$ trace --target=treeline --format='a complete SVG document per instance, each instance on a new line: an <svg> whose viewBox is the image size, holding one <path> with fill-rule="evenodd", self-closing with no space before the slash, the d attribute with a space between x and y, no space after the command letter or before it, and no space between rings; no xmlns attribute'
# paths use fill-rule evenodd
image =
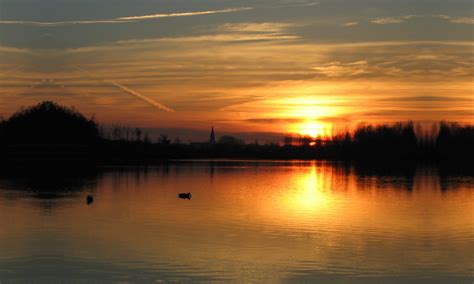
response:
<svg viewBox="0 0 474 284"><path fill-rule="evenodd" d="M263 142L255 141L250 144L236 137L226 135L218 137L216 144L204 143L184 143L178 138L171 138L164 134L152 140L148 134L140 129L121 127L123 135L110 135L117 132L118 125L99 133L109 133L100 138L101 155L107 161L153 161L163 159L222 158L253 159L321 159L344 160L388 160L392 161L413 160L470 161L474 156L474 127L457 123L441 122L437 125L437 132L431 135L422 135L416 132L413 121L388 125L361 125L353 131L333 136L327 139L313 138L306 136L286 136L279 142Z"/></svg>
<svg viewBox="0 0 474 284"><path fill-rule="evenodd" d="M352 134L348 133L332 137L329 147L338 156L346 158L359 159L369 158L372 159L383 159L387 158L396 159L433 159L444 160L448 159L459 160L466 160L473 156L474 131L474 127L470 125L463 125L456 123L446 122L442 121L437 125L438 131L428 135L419 131L416 134L414 122L397 123L390 125L360 125Z"/></svg>
<svg viewBox="0 0 474 284"><path fill-rule="evenodd" d="M268 159L312 159L400 161L405 160L438 160L471 161L473 156L474 130L473 125L462 125L457 123L441 122L437 125L437 129L428 135L419 131L413 122L378 125L361 125L351 132L342 133L326 139L288 136L279 142L260 143L256 141L252 143L246 143L242 140L232 136L220 136L215 143L184 143L178 138L171 139L164 133L154 140L142 129L115 125L109 128L101 126L92 118L87 118L75 109L61 106L53 102L46 101L34 106L22 109L7 119L0 121L0 154L4 159L15 160L29 160L35 158L42 159L54 157L69 159L86 159L106 164L127 163L144 163L168 159L209 158Z"/></svg>

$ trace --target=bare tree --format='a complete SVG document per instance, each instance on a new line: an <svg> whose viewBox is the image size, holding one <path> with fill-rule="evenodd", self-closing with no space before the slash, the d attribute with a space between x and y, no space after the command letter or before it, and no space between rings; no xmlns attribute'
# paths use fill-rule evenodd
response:
<svg viewBox="0 0 474 284"><path fill-rule="evenodd" d="M136 141L140 141L141 140L142 130L139 128L135 128L135 131Z"/></svg>
<svg viewBox="0 0 474 284"><path fill-rule="evenodd" d="M119 125L112 125L112 139L115 140L122 140L123 138L123 131L121 126Z"/></svg>
<svg viewBox="0 0 474 284"><path fill-rule="evenodd" d="M163 145L168 145L172 142L171 141L168 137L168 136L164 134L160 134L160 136L158 142Z"/></svg>
<svg viewBox="0 0 474 284"><path fill-rule="evenodd" d="M143 142L147 144L150 144L151 142L151 140L149 136L148 132L145 132Z"/></svg>

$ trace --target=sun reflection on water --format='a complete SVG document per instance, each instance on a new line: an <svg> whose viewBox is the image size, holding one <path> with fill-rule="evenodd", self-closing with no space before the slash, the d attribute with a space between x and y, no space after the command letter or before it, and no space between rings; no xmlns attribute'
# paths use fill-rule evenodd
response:
<svg viewBox="0 0 474 284"><path fill-rule="evenodd" d="M298 176L297 185L297 191L292 194L289 199L289 204L294 210L301 211L310 212L314 212L326 205L327 205L329 197L327 192L325 192L324 183L324 179L320 176L326 173L317 172L317 168L314 164L310 169L310 172L304 175Z"/></svg>
<svg viewBox="0 0 474 284"><path fill-rule="evenodd" d="M331 186L331 168L316 162L302 171L301 168L297 171L289 173L281 183L281 190L277 193L272 202L266 201L261 204L265 216L269 217L266 221L271 220L278 223L284 227L289 224L305 223L309 224L313 219L330 215L336 212L338 204L333 202L330 188Z"/></svg>

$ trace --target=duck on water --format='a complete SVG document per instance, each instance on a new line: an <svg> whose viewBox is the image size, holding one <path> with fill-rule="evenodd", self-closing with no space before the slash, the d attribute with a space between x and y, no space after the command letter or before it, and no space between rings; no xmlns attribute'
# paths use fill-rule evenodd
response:
<svg viewBox="0 0 474 284"><path fill-rule="evenodd" d="M91 195L87 195L86 199L86 203L89 205L90 204L94 201L94 199Z"/></svg>
<svg viewBox="0 0 474 284"><path fill-rule="evenodd" d="M188 193L182 193L178 194L178 197L182 199L191 199L192 195L189 191Z"/></svg>

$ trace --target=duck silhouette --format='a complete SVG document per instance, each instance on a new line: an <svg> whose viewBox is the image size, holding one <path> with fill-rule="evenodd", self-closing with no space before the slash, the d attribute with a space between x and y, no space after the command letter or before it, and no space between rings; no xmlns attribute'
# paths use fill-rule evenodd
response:
<svg viewBox="0 0 474 284"><path fill-rule="evenodd" d="M182 193L178 194L178 197L182 199L191 199L192 195L192 194L188 192L189 193Z"/></svg>
<svg viewBox="0 0 474 284"><path fill-rule="evenodd" d="M86 203L89 205L90 204L94 201L94 198L92 197L93 196L87 195L86 199Z"/></svg>

